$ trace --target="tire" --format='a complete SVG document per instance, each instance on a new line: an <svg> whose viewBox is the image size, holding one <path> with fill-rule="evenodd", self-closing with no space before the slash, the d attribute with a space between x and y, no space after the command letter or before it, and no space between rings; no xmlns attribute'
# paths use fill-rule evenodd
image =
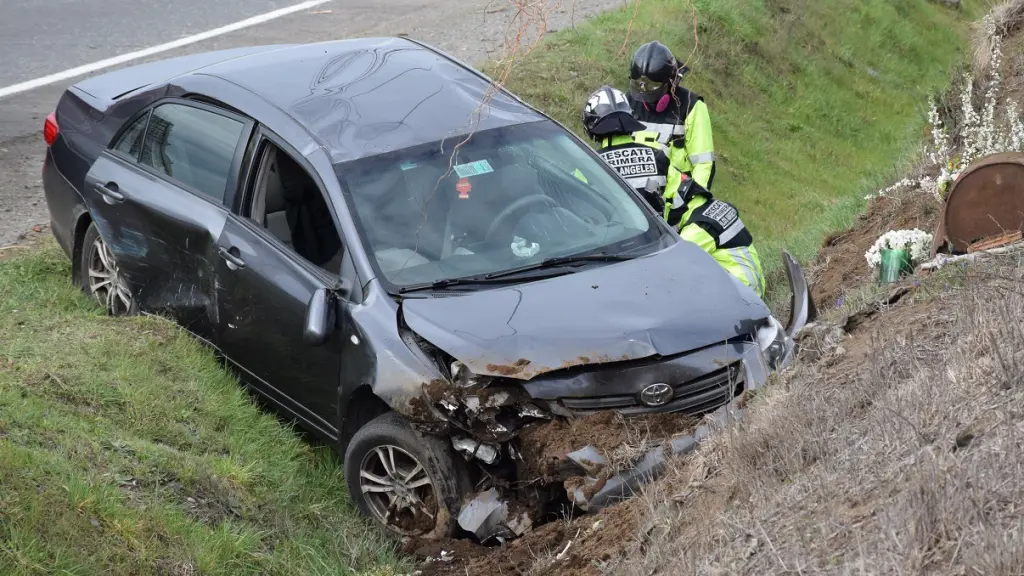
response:
<svg viewBox="0 0 1024 576"><path fill-rule="evenodd" d="M133 296L125 285L117 268L116 260L108 249L94 222L91 222L84 235L80 252L79 273L78 282L84 291L96 300L99 305L105 309L109 316L130 316L138 313L138 306Z"/></svg>
<svg viewBox="0 0 1024 576"><path fill-rule="evenodd" d="M344 459L344 474L349 492L361 514L373 520L392 538L415 537L430 539L449 537L455 533L461 501L470 486L467 468L461 459L454 458L451 446L441 438L417 434L397 412L388 412L371 421L357 431L348 446ZM413 475L405 486L395 487L390 478L384 478L388 471L382 464L394 454L396 477L415 470L418 463L424 470ZM388 520L388 500L399 500L398 512ZM364 486L387 490L394 496L387 496L385 492L363 492ZM365 469L380 480L365 478L360 473ZM429 479L430 486L414 486L425 478ZM416 513L415 509L425 509L428 513Z"/></svg>

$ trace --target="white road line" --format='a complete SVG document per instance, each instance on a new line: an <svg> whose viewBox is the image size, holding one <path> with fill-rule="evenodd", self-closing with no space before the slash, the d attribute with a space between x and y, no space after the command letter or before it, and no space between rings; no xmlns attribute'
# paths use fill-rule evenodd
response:
<svg viewBox="0 0 1024 576"><path fill-rule="evenodd" d="M131 61L174 49L272 20L326 3L332 0L309 0L301 3L269 12L204 32L140 50L87 64L28 81L0 88L0 98L23 92Z"/></svg>

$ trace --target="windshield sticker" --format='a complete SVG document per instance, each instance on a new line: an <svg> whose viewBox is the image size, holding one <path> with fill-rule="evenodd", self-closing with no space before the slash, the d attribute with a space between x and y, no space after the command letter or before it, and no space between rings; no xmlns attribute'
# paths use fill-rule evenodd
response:
<svg viewBox="0 0 1024 576"><path fill-rule="evenodd" d="M400 169L404 171L417 167L417 164L413 162L409 161L405 161L400 165Z"/></svg>
<svg viewBox="0 0 1024 576"><path fill-rule="evenodd" d="M492 168L487 160L481 160L470 163L453 166L456 172L462 178L493 172Z"/></svg>
<svg viewBox="0 0 1024 576"><path fill-rule="evenodd" d="M469 199L469 192L471 191L472 187L468 179L464 177L457 182L456 189L458 191L460 199Z"/></svg>

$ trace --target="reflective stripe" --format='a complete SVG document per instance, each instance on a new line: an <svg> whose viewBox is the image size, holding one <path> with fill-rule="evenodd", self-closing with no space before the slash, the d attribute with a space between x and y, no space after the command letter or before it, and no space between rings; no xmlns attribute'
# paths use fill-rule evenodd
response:
<svg viewBox="0 0 1024 576"><path fill-rule="evenodd" d="M738 217L734 222L719 235L719 243L720 245L728 243L731 240L744 229L744 225Z"/></svg>
<svg viewBox="0 0 1024 576"><path fill-rule="evenodd" d="M754 257L751 254L748 247L742 247L740 249L749 263L751 272L757 280L757 289L759 294L764 294L765 287L764 284L764 279L758 272Z"/></svg>
<svg viewBox="0 0 1024 576"><path fill-rule="evenodd" d="M685 124L663 123L645 123L647 131L658 132L657 142L667 144L675 136L683 136L686 132Z"/></svg>
<svg viewBox="0 0 1024 576"><path fill-rule="evenodd" d="M654 179L658 188L662 187L666 184L667 180L666 176L640 176L636 177L626 178L626 181L633 187L639 190L646 188L649 179Z"/></svg>
<svg viewBox="0 0 1024 576"><path fill-rule="evenodd" d="M758 284L758 293L762 295L765 293L766 288L763 276L759 273L756 262L748 247L743 247L742 249L751 267L751 273L757 278Z"/></svg>
<svg viewBox="0 0 1024 576"><path fill-rule="evenodd" d="M689 160L693 165L709 162L715 161L715 156L714 152L707 152L705 153L695 154L689 156Z"/></svg>
<svg viewBox="0 0 1024 576"><path fill-rule="evenodd" d="M752 256L746 248L736 248L727 251L730 255L735 263L742 269L748 284L759 294L763 294L763 288L760 277L757 273L754 265Z"/></svg>

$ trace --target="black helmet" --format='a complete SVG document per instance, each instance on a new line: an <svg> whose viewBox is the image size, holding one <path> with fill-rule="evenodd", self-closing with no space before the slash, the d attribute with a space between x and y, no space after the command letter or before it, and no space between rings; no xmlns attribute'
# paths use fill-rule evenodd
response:
<svg viewBox="0 0 1024 576"><path fill-rule="evenodd" d="M663 95L667 93L678 76L687 71L685 66L681 66L670 50L663 44L657 41L651 41L640 46L635 53L632 62L630 72L630 93L635 99L648 103L657 102Z"/></svg>
<svg viewBox="0 0 1024 576"><path fill-rule="evenodd" d="M645 126L634 118L629 104L624 93L610 86L606 85L592 93L583 109L582 116L583 125L588 135L592 138L609 134L629 134L639 130L643 130Z"/></svg>

